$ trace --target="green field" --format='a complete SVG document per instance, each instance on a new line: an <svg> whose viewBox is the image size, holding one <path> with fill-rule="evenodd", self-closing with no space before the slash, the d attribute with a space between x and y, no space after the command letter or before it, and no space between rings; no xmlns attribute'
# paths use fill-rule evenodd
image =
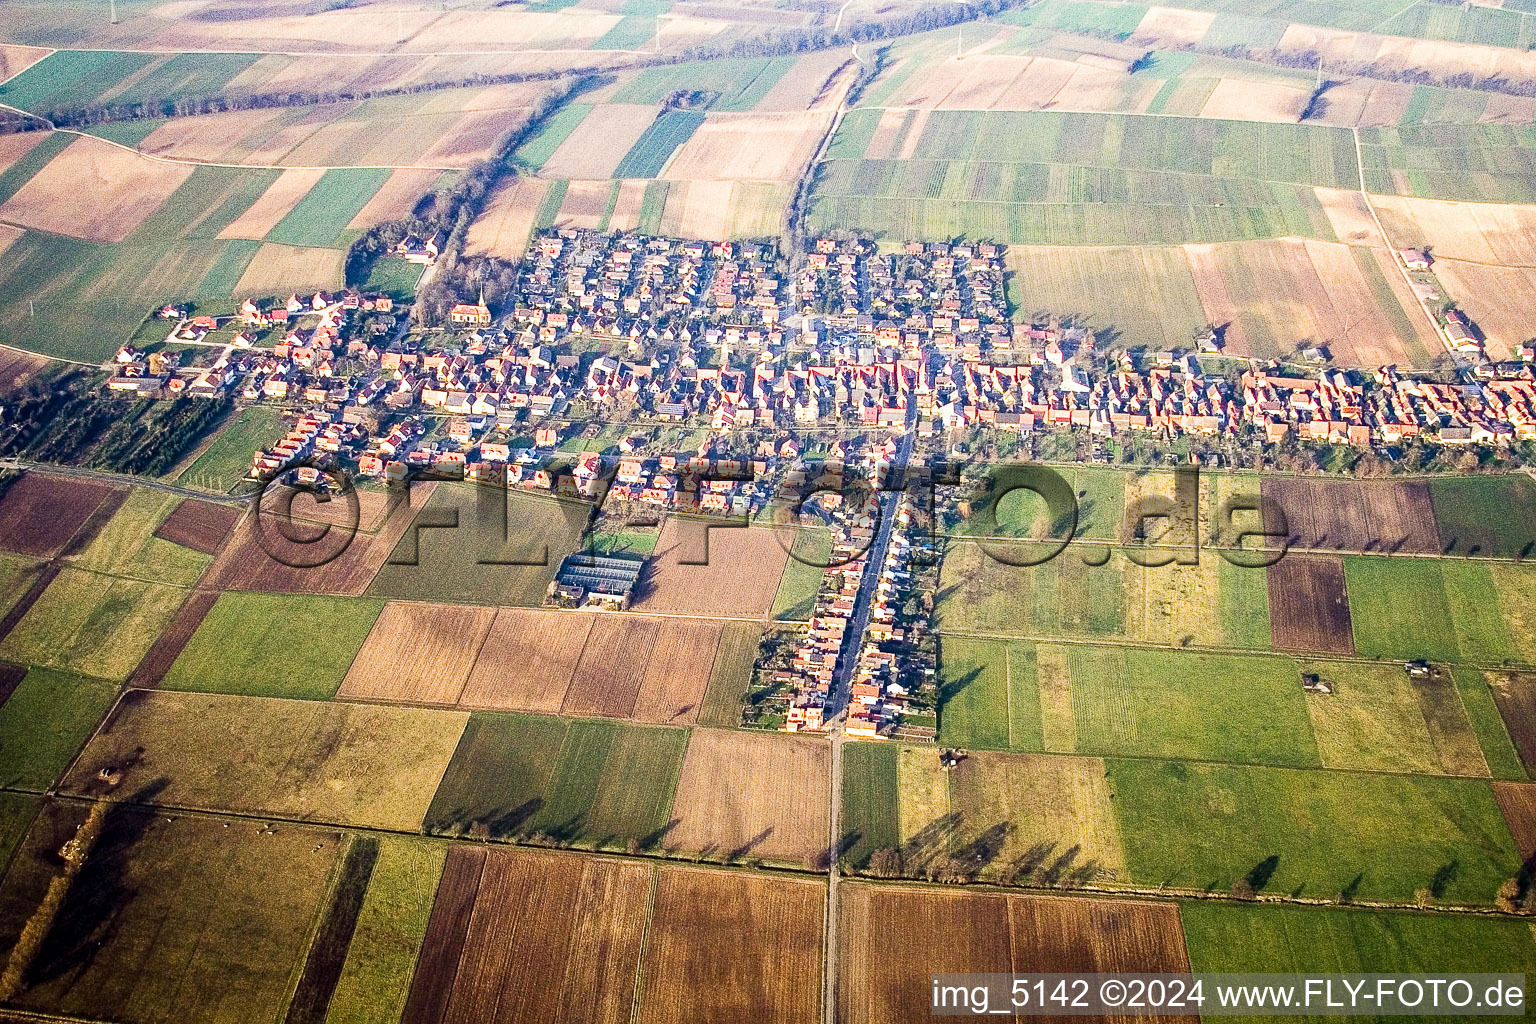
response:
<svg viewBox="0 0 1536 1024"><path fill-rule="evenodd" d="M847 159L832 158L819 169L810 220L819 230L864 229L896 239L975 237L1018 243L1094 245L1160 245L1293 235L1333 240L1333 234L1309 186L1356 187L1354 150L1348 131L1312 126L1077 113L935 111L927 120L912 160L858 159L853 146L834 144L833 154L850 153ZM845 118L839 132L867 139L881 111L862 108Z"/></svg>
<svg viewBox="0 0 1536 1024"><path fill-rule="evenodd" d="M1037 322L1048 316L1067 318L1094 329L1099 343L1160 349L1188 347L1192 334L1207 322L1184 251L1173 247L1106 247L1010 248L1006 258L1013 273L1008 282L1008 304L1021 315Z"/></svg>
<svg viewBox="0 0 1536 1024"><path fill-rule="evenodd" d="M181 53L171 56L159 55L146 74L136 77L126 87L114 92L109 102L115 104L157 103L156 112L165 111L178 99L212 95L220 92L233 79L263 57L257 53Z"/></svg>
<svg viewBox="0 0 1536 1024"><path fill-rule="evenodd" d="M1508 557L1530 554L1536 547L1536 483L1523 474L1436 479L1429 484L1436 522L1444 549L1451 554Z"/></svg>
<svg viewBox="0 0 1536 1024"><path fill-rule="evenodd" d="M154 536L155 531L183 500L182 495L145 488L133 488L123 504L76 560L77 565L105 573L182 586L192 586L211 561L211 556Z"/></svg>
<svg viewBox="0 0 1536 1024"><path fill-rule="evenodd" d="M654 840L666 824L688 734L686 730L510 713L475 713L470 720L424 823L430 834L508 838L542 834L556 840L603 846Z"/></svg>
<svg viewBox="0 0 1536 1024"><path fill-rule="evenodd" d="M457 515L457 528L409 530L371 583L368 593L378 597L527 606L541 606L547 586L565 555L577 550L593 506L586 502L558 500L518 490L492 492L494 507L481 506L476 485L440 483L418 518L418 522L447 522ZM503 495L506 503L504 518L499 509Z"/></svg>
<svg viewBox="0 0 1536 1024"><path fill-rule="evenodd" d="M694 90L718 94L710 109L730 111L748 110L789 71L796 61L795 57L726 57L700 62L645 69L613 95L613 103L659 104L677 90Z"/></svg>
<svg viewBox="0 0 1536 1024"><path fill-rule="evenodd" d="M267 235L267 241L299 246L330 247L338 245L346 226L388 179L391 172L386 168L337 168L326 171L319 181Z"/></svg>
<svg viewBox="0 0 1536 1024"><path fill-rule="evenodd" d="M122 680L130 674L180 606L186 592L179 588L122 578L102 576L81 569L65 568L0 645L0 658L21 664L68 670L105 679Z"/></svg>
<svg viewBox="0 0 1536 1024"><path fill-rule="evenodd" d="M1236 905L1211 901L1193 901L1179 906L1192 970L1199 972L1273 972L1386 973L1459 971L1529 973L1536 969L1536 950L1528 924L1514 919L1491 919L1454 915L1288 906ZM1293 1017L1296 1021L1335 1019L1322 1017Z"/></svg>
<svg viewBox="0 0 1536 1024"><path fill-rule="evenodd" d="M424 271L422 266L395 257L381 257L373 262L367 277L360 286L363 292L386 295L398 301L408 300L413 297Z"/></svg>
<svg viewBox="0 0 1536 1024"><path fill-rule="evenodd" d="M998 641L946 636L941 641L939 672L940 683L939 742L963 748L1028 751L1045 751L1041 704L1042 696L1038 682L1035 644L1023 641Z"/></svg>
<svg viewBox="0 0 1536 1024"><path fill-rule="evenodd" d="M1503 719L1498 710L1487 682L1482 673L1470 668L1456 667L1453 671L1453 676L1472 730L1476 736L1492 778L1513 781L1526 781L1528 776L1521 763Z"/></svg>
<svg viewBox="0 0 1536 1024"><path fill-rule="evenodd" d="M315 596L274 595L233 591L222 594L159 685L163 689L319 700L332 698L383 607L383 601ZM297 649L294 644L296 634L306 638Z"/></svg>
<svg viewBox="0 0 1536 1024"><path fill-rule="evenodd" d="M831 555L832 541L830 530L818 529L796 531L791 546L791 556L786 562L771 609L771 619L808 621L814 608L819 590Z"/></svg>
<svg viewBox="0 0 1536 1024"><path fill-rule="evenodd" d="M256 450L268 448L283 436L287 428L278 409L266 406L246 408L224 428L213 442L176 480L179 485L200 488L220 493L228 493L247 475L252 465L252 456Z"/></svg>
<svg viewBox="0 0 1536 1024"><path fill-rule="evenodd" d="M1050 645L944 637L941 654L941 742L970 748L1112 755L1165 756L1304 767L1320 766L1295 663L1288 658L1220 655L1096 645Z"/></svg>
<svg viewBox="0 0 1536 1024"><path fill-rule="evenodd" d="M51 787L96 726L116 696L117 688L110 682L48 669L32 669L0 708L0 786L42 792Z"/></svg>
<svg viewBox="0 0 1536 1024"><path fill-rule="evenodd" d="M37 810L39 802L36 797L26 794L10 792L0 792L0 872L4 872L13 852L21 842Z"/></svg>
<svg viewBox="0 0 1536 1024"><path fill-rule="evenodd" d="M1437 661L1494 663L1525 660L1507 626L1504 599L1496 580L1507 575L1505 567L1453 559L1438 560L1352 556L1344 559L1346 583L1358 654L1399 659L1424 658Z"/></svg>
<svg viewBox="0 0 1536 1024"><path fill-rule="evenodd" d="M752 679L753 668L763 633L762 627L750 622L732 621L724 624L706 692L700 708L698 721L701 726L712 728L734 728L740 725L743 702Z"/></svg>
<svg viewBox="0 0 1536 1024"><path fill-rule="evenodd" d="M1326 898L1345 892L1364 900L1410 902L1422 888L1445 902L1489 904L1501 883L1519 871L1520 858L1486 781L1145 760L1113 760L1107 763L1131 876L1138 883L1225 891L1240 879L1249 878L1257 889Z"/></svg>
<svg viewBox="0 0 1536 1024"><path fill-rule="evenodd" d="M620 161L613 174L617 178L653 178L659 174L673 154L704 122L705 116L702 112L672 110L663 114L651 124Z"/></svg>
<svg viewBox="0 0 1536 1024"><path fill-rule="evenodd" d="M1530 125L1460 124L1405 124L1397 127L1360 129L1367 188L1374 192L1453 200L1528 203L1536 201L1536 128Z"/></svg>
<svg viewBox="0 0 1536 1024"><path fill-rule="evenodd" d="M403 1010L447 851L443 845L400 837L379 837L379 852L345 960L326 1015L327 1024L374 1024L379 1021L398 1020Z"/></svg>
<svg viewBox="0 0 1536 1024"><path fill-rule="evenodd" d="M219 1024L233 1019L275 1021L282 1015L342 840L337 832L289 824L269 831L250 821L162 815L123 806L111 807L103 820L87 823L87 804L57 802L46 805L0 889L0 944L30 964L26 987L11 1001L16 1008L78 1018ZM50 883L65 877L55 852L69 837L90 844L80 873L49 900ZM37 938L18 951L17 940L30 919Z"/></svg>
<svg viewBox="0 0 1536 1024"><path fill-rule="evenodd" d="M841 847L844 862L862 867L876 849L899 847L901 840L899 822L900 800L897 772L898 747L891 743L854 743L843 746L842 820L844 833L834 840Z"/></svg>
<svg viewBox="0 0 1536 1024"><path fill-rule="evenodd" d="M0 552L0 614L7 613L14 604L32 585L35 579L39 563L28 557L7 552Z"/></svg>
<svg viewBox="0 0 1536 1024"><path fill-rule="evenodd" d="M1323 764L1329 767L1355 769L1487 777L1489 769L1456 682L1449 674L1413 681L1397 664L1302 662L1301 671L1315 674L1334 685L1334 693L1305 695Z"/></svg>
<svg viewBox="0 0 1536 1024"><path fill-rule="evenodd" d="M129 690L120 702L111 727L95 736L60 786L62 793L96 793L98 771L107 766L122 770L122 783L110 793L112 799L254 815L269 815L393 830L417 831L469 716L459 712L153 690Z"/></svg>
<svg viewBox="0 0 1536 1024"><path fill-rule="evenodd" d="M252 240L216 238L217 234L252 204L278 172L259 169L199 167L123 242L109 246L31 230L9 247L0 268L0 344L91 362L105 359L137 332L148 315L165 302L190 302L202 312L234 311L233 291L261 244ZM319 245L333 246L356 207L347 206L358 196L336 196L328 175L310 194L331 207L319 210L306 199L295 212L292 231L332 231ZM40 168L37 155L55 152L53 139L45 140L0 179L0 201ZM292 278L289 289L301 292L341 285L324 273L321 279ZM373 175L376 190L379 172L340 171L342 183L360 175Z"/></svg>
<svg viewBox="0 0 1536 1024"><path fill-rule="evenodd" d="M611 29L592 43L591 50L635 50L650 42L656 34L657 22L653 17L643 16L625 16Z"/></svg>
<svg viewBox="0 0 1536 1024"><path fill-rule="evenodd" d="M536 170L541 167L593 109L591 104L574 103L562 107L545 120L529 139L515 150L514 158L518 163Z"/></svg>
<svg viewBox="0 0 1536 1024"><path fill-rule="evenodd" d="M85 105L111 87L153 64L157 58L155 54L99 50L65 50L48 56L0 86L0 102L39 114Z"/></svg>

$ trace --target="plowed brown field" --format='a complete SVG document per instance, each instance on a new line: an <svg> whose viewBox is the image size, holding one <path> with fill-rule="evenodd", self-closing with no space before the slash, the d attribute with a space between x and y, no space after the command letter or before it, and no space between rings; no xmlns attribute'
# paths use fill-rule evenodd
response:
<svg viewBox="0 0 1536 1024"><path fill-rule="evenodd" d="M665 839L667 847L729 857L819 863L828 853L828 800L830 756L828 743L818 739L699 729L691 737L672 809L676 825Z"/></svg>
<svg viewBox="0 0 1536 1024"><path fill-rule="evenodd" d="M656 640L658 629L657 621L633 616L599 616L594 623L564 699L562 711L569 714L628 718L634 711L648 655Z"/></svg>
<svg viewBox="0 0 1536 1024"><path fill-rule="evenodd" d="M1313 651L1354 654L1352 626L1342 561L1336 557L1313 557L1288 555L1266 570L1273 646L1278 650Z"/></svg>
<svg viewBox="0 0 1536 1024"><path fill-rule="evenodd" d="M385 606L337 693L339 697L452 705L458 701L496 613L493 609L469 606L392 603Z"/></svg>
<svg viewBox="0 0 1536 1024"><path fill-rule="evenodd" d="M1189 965L1176 904L955 892L846 882L840 890L839 1019L844 1024L892 1024L926 1017L931 998L929 977L932 973L1005 972L1188 972Z"/></svg>
<svg viewBox="0 0 1536 1024"><path fill-rule="evenodd" d="M0 500L0 549L43 558L56 556L115 490L110 485L28 471L8 489Z"/></svg>
<svg viewBox="0 0 1536 1024"><path fill-rule="evenodd" d="M1262 481L1262 496L1275 501L1285 516L1291 547L1328 550L1439 553L1441 545L1427 484L1412 482L1367 482L1294 478L1275 478Z"/></svg>
<svg viewBox="0 0 1536 1024"><path fill-rule="evenodd" d="M695 724L712 669L723 626L721 622L704 620L665 619L660 621L659 628L646 668L633 714L636 720L666 724Z"/></svg>
<svg viewBox="0 0 1536 1024"><path fill-rule="evenodd" d="M673 515L667 520L637 590L636 610L690 615L767 617L787 558L788 543L782 544L770 529L755 528L708 527L710 520L687 520ZM686 561L708 564L682 564Z"/></svg>
<svg viewBox="0 0 1536 1024"><path fill-rule="evenodd" d="M592 626L592 616L569 612L522 609L500 609L495 618L460 700L466 707L558 713Z"/></svg>
<svg viewBox="0 0 1536 1024"><path fill-rule="evenodd" d="M188 498L180 503L155 531L155 536L206 554L216 554L240 518L241 513L239 508Z"/></svg>

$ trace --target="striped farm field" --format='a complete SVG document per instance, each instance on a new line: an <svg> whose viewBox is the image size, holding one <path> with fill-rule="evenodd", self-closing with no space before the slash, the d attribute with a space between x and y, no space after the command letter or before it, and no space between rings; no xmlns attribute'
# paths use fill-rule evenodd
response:
<svg viewBox="0 0 1536 1024"><path fill-rule="evenodd" d="M668 111L647 128L615 167L614 176L626 178L651 178L659 175L677 149L685 143L705 121L705 114L693 111Z"/></svg>
<svg viewBox="0 0 1536 1024"><path fill-rule="evenodd" d="M859 159L836 139L815 191L811 221L823 229L858 226L904 238L987 237L1019 243L1106 245L1205 242L1287 235L1333 239L1333 232L1310 186L1351 187L1355 184L1354 154L1348 131L1314 126L1197 119L1159 119L1110 114L939 110L920 114L894 159ZM846 116L838 134L869 139L883 114L866 108Z"/></svg>
<svg viewBox="0 0 1536 1024"><path fill-rule="evenodd" d="M0 343L96 362L127 341L151 312L165 302L193 302L210 311L232 311L240 294L263 295L341 286L341 248L278 248L257 261L260 242L301 200L319 176L291 179L270 170L179 166L148 161L102 141L57 135L41 140L0 176L0 196L16 217L35 218L38 230L24 232L9 243L0 270ZM113 167L127 159L132 173L114 185L90 172L92 154L110 149ZM97 209L114 207L114 195L140 178L147 180L144 190L103 219ZM337 219L342 208L348 214L324 244L336 242L358 209L347 206L318 215ZM49 170L61 159L78 164L86 156L86 170ZM122 239L115 244L68 237L68 233ZM55 203L54 194L71 194Z"/></svg>

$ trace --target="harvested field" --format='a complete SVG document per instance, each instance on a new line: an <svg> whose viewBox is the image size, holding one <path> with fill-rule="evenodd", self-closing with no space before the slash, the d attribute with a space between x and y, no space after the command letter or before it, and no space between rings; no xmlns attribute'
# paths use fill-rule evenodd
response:
<svg viewBox="0 0 1536 1024"><path fill-rule="evenodd" d="M687 519L673 514L667 518L653 555L642 576L634 606L637 611L716 616L767 617L787 559L791 538L780 539L771 529L720 527L718 521Z"/></svg>
<svg viewBox="0 0 1536 1024"><path fill-rule="evenodd" d="M633 711L633 716L637 721L681 725L697 722L724 626L721 622L662 619L659 624Z"/></svg>
<svg viewBox="0 0 1536 1024"><path fill-rule="evenodd" d="M1536 326L1531 323L1530 310L1536 307L1536 268L1493 266L1440 258L1434 265L1436 277L1444 286L1449 297L1471 318L1483 335L1486 350L1493 359L1512 359L1526 342L1536 337Z"/></svg>
<svg viewBox="0 0 1536 1024"><path fill-rule="evenodd" d="M1363 263L1350 248L1339 244L1296 239L1278 239L1218 244L1186 245L1185 249L1208 322L1227 325L1226 338L1231 352L1262 358L1287 354L1300 342L1328 346L1339 361L1347 365L1374 366L1389 363L1413 363L1409 351L1423 345L1374 262Z"/></svg>
<svg viewBox="0 0 1536 1024"><path fill-rule="evenodd" d="M143 657L128 680L128 686L146 688L157 686L188 644L198 627L220 596L214 591L195 591L183 603L176 615Z"/></svg>
<svg viewBox="0 0 1536 1024"><path fill-rule="evenodd" d="M241 516L241 509L235 506L216 504L195 499L186 499L180 503L156 530L154 536L206 554L216 554Z"/></svg>
<svg viewBox="0 0 1536 1024"><path fill-rule="evenodd" d="M1299 122L1311 98L1309 89L1276 82L1268 83L1222 78L1201 110L1200 116L1206 118L1293 123Z"/></svg>
<svg viewBox="0 0 1536 1024"><path fill-rule="evenodd" d="M498 611L459 699L465 707L558 713L592 627L594 616L569 612L503 608Z"/></svg>
<svg viewBox="0 0 1536 1024"><path fill-rule="evenodd" d="M495 609L467 606L389 603L378 618L337 693L339 697L449 705L457 703L496 614Z"/></svg>
<svg viewBox="0 0 1536 1024"><path fill-rule="evenodd" d="M1332 85L1321 96L1321 114L1311 119L1322 123L1347 127L1384 127L1395 126L1400 122L1412 99L1415 87L1408 83L1387 82L1356 78Z"/></svg>
<svg viewBox="0 0 1536 1024"><path fill-rule="evenodd" d="M1173 246L1009 246L1005 258L1012 273L1008 293L1016 308L1031 315L1069 317L1096 330L1114 330L1128 345L1142 344L1156 348L1185 344L1192 332L1207 322L1183 249Z"/></svg>
<svg viewBox="0 0 1536 1024"><path fill-rule="evenodd" d="M0 889L0 946L12 951L29 919L48 927L22 989L7 1005L55 1017L136 1022L175 1020L187 1024L220 1024L232 1020L280 1020L309 943L317 907L326 901L328 880L345 838L336 831L291 824L269 831L251 822L159 814L120 805L92 817L84 804L55 802L46 804ZM66 876L56 853L66 839L92 837L84 863L47 917L50 889Z"/></svg>
<svg viewBox="0 0 1536 1024"><path fill-rule="evenodd" d="M620 182L618 194L608 222L608 230L616 232L625 231L632 231L638 228L643 207L645 194L648 183L645 179L633 179Z"/></svg>
<svg viewBox="0 0 1536 1024"><path fill-rule="evenodd" d="M516 850L453 847L449 851L404 1015L405 1024L483 1021L539 1021L551 1024L624 1024L631 1016L652 879L650 865L592 857Z"/></svg>
<svg viewBox="0 0 1536 1024"><path fill-rule="evenodd" d="M385 221L409 216L440 175L438 170L402 168L394 171L380 189L357 213L347 225L348 229L365 229Z"/></svg>
<svg viewBox="0 0 1536 1024"><path fill-rule="evenodd" d="M21 386L50 365L50 361L45 357L14 349L0 348L0 397ZM0 254L3 254L8 235L0 232Z"/></svg>
<svg viewBox="0 0 1536 1024"><path fill-rule="evenodd" d="M325 174L324 168L285 169L267 190L248 208L220 232L219 237L229 239L264 239L298 204L320 180Z"/></svg>
<svg viewBox="0 0 1536 1024"><path fill-rule="evenodd" d="M1336 557L1307 557L1286 556L1267 569L1272 643L1277 650L1319 651L1352 655L1355 649L1342 560Z"/></svg>
<svg viewBox="0 0 1536 1024"><path fill-rule="evenodd" d="M608 200L613 192L613 182L604 181L569 181L559 211L554 220L554 227L595 230L601 227L606 213Z"/></svg>
<svg viewBox="0 0 1536 1024"><path fill-rule="evenodd" d="M540 175L551 178L590 179L607 179L612 177L618 164L650 126L657 120L658 112L655 106L636 104L602 104L593 108L541 166Z"/></svg>
<svg viewBox="0 0 1536 1024"><path fill-rule="evenodd" d="M1500 671L1487 673L1487 679L1493 693L1495 703L1518 753L1528 770L1536 769L1536 674Z"/></svg>
<svg viewBox="0 0 1536 1024"><path fill-rule="evenodd" d="M674 180L714 181L794 181L814 155L832 115L823 111L794 113L711 113L675 154L665 172L665 177Z"/></svg>
<svg viewBox="0 0 1536 1024"><path fill-rule="evenodd" d="M676 823L663 841L669 849L707 852L715 856L817 864L828 854L828 804L830 753L826 742L816 739L698 729L691 736L672 811ZM763 778L777 780L770 787L762 784Z"/></svg>
<svg viewBox="0 0 1536 1024"><path fill-rule="evenodd" d="M1348 244L1381 247L1385 244L1364 197L1356 191L1319 187L1314 188L1314 192L1334 232L1340 241Z"/></svg>
<svg viewBox="0 0 1536 1024"><path fill-rule="evenodd" d="M1459 202L1420 198L1372 195L1371 200L1396 246L1416 246L1428 248L1436 258L1515 266L1536 266L1536 205Z"/></svg>
<svg viewBox="0 0 1536 1024"><path fill-rule="evenodd" d="M756 1024L809 1024L820 1019L825 882L667 865L658 869L642 967L637 1024L693 1024L704 1021L752 1021Z"/></svg>
<svg viewBox="0 0 1536 1024"><path fill-rule="evenodd" d="M0 218L26 227L96 242L119 242L126 238L192 174L192 166L160 163L134 154L131 150L83 135L74 140L0 207Z"/></svg>
<svg viewBox="0 0 1536 1024"><path fill-rule="evenodd" d="M50 558L58 555L96 511L117 489L102 483L43 474L31 470L10 486L0 498L0 549L42 558Z"/></svg>
<svg viewBox="0 0 1536 1024"><path fill-rule="evenodd" d="M0 44L0 82L10 79L48 56L51 51L45 47L10 44Z"/></svg>
<svg viewBox="0 0 1536 1024"><path fill-rule="evenodd" d="M123 783L108 794L114 800L330 822L364 827L417 831L469 718L465 713L327 702L129 689L62 783L61 791L79 796L99 793L98 773L106 767L121 770Z"/></svg>
<svg viewBox="0 0 1536 1024"><path fill-rule="evenodd" d="M657 620L627 616L599 616L594 622L565 696L561 712L568 714L625 718L633 713L646 666L645 653L655 644L658 628Z"/></svg>
<svg viewBox="0 0 1536 1024"><path fill-rule="evenodd" d="M466 251L472 254L487 254L508 258L520 257L525 249L550 183L542 179L518 176L509 184L495 192L483 213L472 225L466 239Z"/></svg>
<svg viewBox="0 0 1536 1024"><path fill-rule="evenodd" d="M1317 549L1342 551L1434 554L1442 550L1427 483L1337 481L1303 478L1266 478L1261 485L1263 497L1274 501L1284 515L1291 549Z"/></svg>
<svg viewBox="0 0 1536 1024"><path fill-rule="evenodd" d="M319 289L332 290L343 286L345 252L339 249L305 246L292 246L269 242L261 245L234 287L233 294L244 296L277 296Z"/></svg>
<svg viewBox="0 0 1536 1024"><path fill-rule="evenodd" d="M1527 784L1508 782L1494 782L1493 787L1494 794L1511 832L1522 860L1529 862L1536 854L1536 784Z"/></svg>
<svg viewBox="0 0 1536 1024"><path fill-rule="evenodd" d="M2 174L50 135L45 132L19 132L0 135L0 172Z"/></svg>
<svg viewBox="0 0 1536 1024"><path fill-rule="evenodd" d="M298 568L275 560L263 547L256 519L248 514L209 569L205 583L217 589L244 589L276 592L321 593L360 596L412 522L418 509L426 503L436 485L430 482L423 487L411 487L409 501L399 501L375 531L363 532L373 514L383 514L389 500L376 492L360 492L360 530L334 559L314 568ZM294 551L291 559L301 564L316 557L315 545L289 545L273 533L267 533L267 542Z"/></svg>
<svg viewBox="0 0 1536 1024"><path fill-rule="evenodd" d="M840 946L837 957L839 1020L843 1024L886 1024L919 1019L930 1007L929 975L940 972L1114 972L1181 973L1190 970L1176 904L1123 900L970 893L912 887L875 886L850 881L839 890ZM950 935L952 942L932 942L931 935Z"/></svg>
<svg viewBox="0 0 1536 1024"><path fill-rule="evenodd" d="M1216 16L1214 13L1177 9L1159 6L1151 6L1132 34L1133 39L1154 41L1164 44L1197 44L1204 38Z"/></svg>

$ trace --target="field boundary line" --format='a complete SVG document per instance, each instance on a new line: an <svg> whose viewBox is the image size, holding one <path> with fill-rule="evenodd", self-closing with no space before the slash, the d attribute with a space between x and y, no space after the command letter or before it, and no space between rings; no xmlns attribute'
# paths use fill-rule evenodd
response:
<svg viewBox="0 0 1536 1024"><path fill-rule="evenodd" d="M1404 665L1415 659L1372 657L1363 655L1306 651L1281 651L1218 645L1181 644L1106 637L1094 637L1017 633L998 633L942 628L935 630L938 635L987 640L1016 640L1036 643L1142 649L1240 656L1276 658L1358 664L1389 665ZM1536 662L1493 663L1465 660L1445 661L1435 660L1436 664L1474 668L1480 671L1536 671Z"/></svg>
<svg viewBox="0 0 1536 1024"><path fill-rule="evenodd" d="M660 872L658 863L651 863L645 916L641 933L632 994L630 1020L631 1024L638 1024L643 989L645 960L654 916L654 907Z"/></svg>
<svg viewBox="0 0 1536 1024"><path fill-rule="evenodd" d="M1413 279L1397 255L1397 251L1371 199L1371 193L1367 190L1360 130L1357 124L1350 129L1356 156L1358 184L1358 191L1370 213L1394 266L1412 294L1417 298L1416 305L1429 323L1433 334L1440 342L1443 350L1449 353L1453 359L1457 359L1455 351L1430 310L1425 299L1415 290Z"/></svg>

